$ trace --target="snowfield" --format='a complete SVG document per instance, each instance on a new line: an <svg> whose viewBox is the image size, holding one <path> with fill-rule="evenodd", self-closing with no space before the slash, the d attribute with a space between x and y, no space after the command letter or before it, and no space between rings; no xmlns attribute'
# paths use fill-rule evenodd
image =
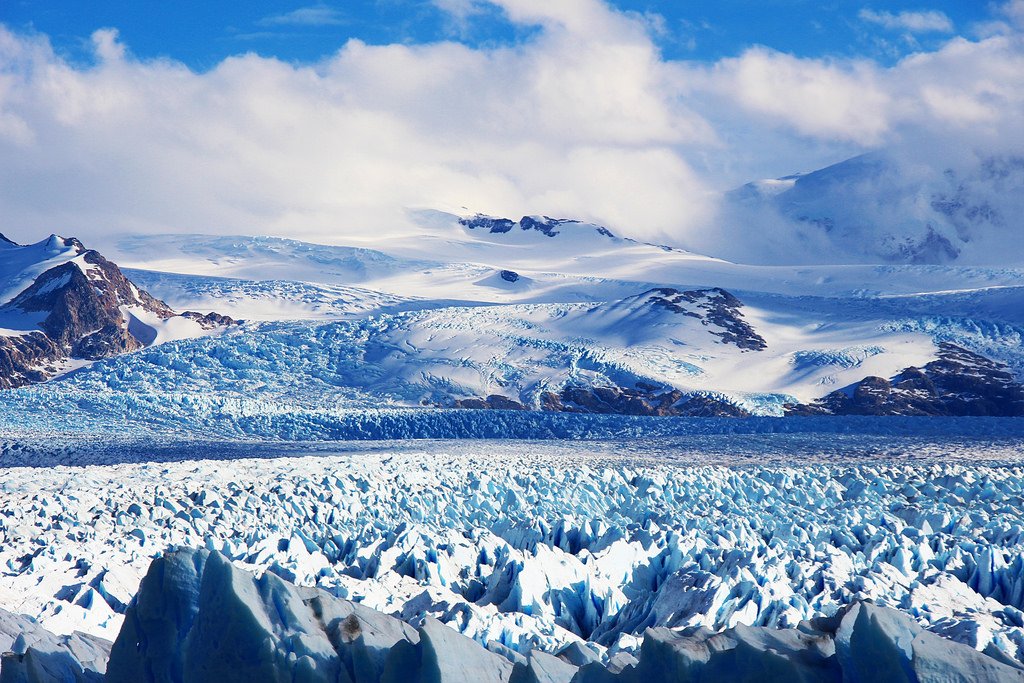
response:
<svg viewBox="0 0 1024 683"><path fill-rule="evenodd" d="M239 566L326 590L418 625L431 616L483 644L492 640L516 651L555 651L572 642L588 642L605 658L636 650L646 627L702 625L716 631L741 624L786 627L864 599L903 610L928 629L981 650L994 648L1019 661L1024 653L1024 468L1020 438L987 443L976 440L881 439L844 458L815 456L809 441L779 435L740 437L666 443L411 442L300 457L241 459L248 446L237 443L232 460L208 460L198 445L188 461L77 467L9 468L0 484L0 606L35 618L56 634L80 631L113 640L150 560L175 545L216 550ZM774 442L775 451L801 454L775 465L739 465L763 444Z"/></svg>

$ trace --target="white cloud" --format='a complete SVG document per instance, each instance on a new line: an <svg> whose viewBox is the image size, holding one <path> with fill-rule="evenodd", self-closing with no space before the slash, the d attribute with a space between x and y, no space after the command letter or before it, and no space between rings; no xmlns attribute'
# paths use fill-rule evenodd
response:
<svg viewBox="0 0 1024 683"><path fill-rule="evenodd" d="M92 42L95 53L98 58L103 61L108 62L118 61L124 59L126 52L124 45L118 41L119 34L116 29L107 28L95 31L91 37Z"/></svg>
<svg viewBox="0 0 1024 683"><path fill-rule="evenodd" d="M54 230L89 237L119 231L266 233L333 241L404 228L406 207L457 207L514 216L535 212L592 219L625 234L686 242L689 235L714 231L714 192L759 176L806 170L879 146L904 149L907 155L961 154L982 146L1022 149L1024 74L1021 40L1017 33L976 41L954 38L938 51L916 54L888 68L867 60L803 59L758 47L711 65L664 60L653 42L649 18L615 12L598 0L500 0L499 7L512 20L542 27L526 45L475 49L456 43L372 46L353 40L320 64L301 66L249 54L229 58L202 74L170 60L139 60L107 29L94 35L95 66L67 63L43 38L0 31L0 230L26 240ZM473 3L442 1L470 12Z"/></svg>
<svg viewBox="0 0 1024 683"><path fill-rule="evenodd" d="M286 13L265 17L258 22L259 25L271 27L276 26L323 26L342 25L346 23L344 16L338 10L322 4L294 9Z"/></svg>
<svg viewBox="0 0 1024 683"><path fill-rule="evenodd" d="M1009 0L1000 6L998 11L1018 26L1024 26L1024 0Z"/></svg>
<svg viewBox="0 0 1024 683"><path fill-rule="evenodd" d="M879 143L890 128L889 112L892 96L880 82L878 71L868 62L835 63L824 60L801 59L764 48L752 48L737 58L724 59L713 67L706 76L705 87L722 95L750 111L769 116L805 135L835 139L846 139L869 145Z"/></svg>
<svg viewBox="0 0 1024 683"><path fill-rule="evenodd" d="M677 101L672 75L645 34L628 20L606 12L604 34L579 33L585 26L559 9L558 19L534 42L524 47L477 50L453 43L372 46L351 40L333 57L315 66L298 66L249 54L231 58L201 74L174 62L134 60L107 30L96 35L97 64L86 69L66 62L41 39L0 32L10 95L0 102L0 199L5 230L25 239L53 230L89 235L96 231L214 231L285 234L328 240L401 225L406 206L463 206L500 213L544 212L600 219L640 233L664 234L697 217L706 189L676 148L711 135L709 125Z"/></svg>
<svg viewBox="0 0 1024 683"><path fill-rule="evenodd" d="M890 30L901 30L913 33L926 33L930 32L945 33L952 33L954 29L953 22L944 12L932 10L928 11L904 11L895 14L887 11L877 11L865 8L859 12L859 18L864 21L876 24Z"/></svg>

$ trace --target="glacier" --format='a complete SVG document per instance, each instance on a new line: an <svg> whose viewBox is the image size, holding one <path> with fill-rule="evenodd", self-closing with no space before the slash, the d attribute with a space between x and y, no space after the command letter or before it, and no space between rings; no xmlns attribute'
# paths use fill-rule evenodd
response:
<svg viewBox="0 0 1024 683"><path fill-rule="evenodd" d="M903 443L905 463L883 450L856 460L788 459L774 465L749 465L740 440L720 443L723 464L701 464L674 443L658 449L513 441L409 442L341 453L251 459L207 460L198 446L186 461L10 468L0 486L0 562L4 572L0 603L57 634L85 633L112 641L122 629L127 609L150 562L173 547L196 547L219 553L241 568L311 587L421 626L431 618L494 650L555 653L575 644L606 664L638 653L646 628L727 630L743 626L796 628L802 621L835 614L859 600L901 610L929 632L1019 662L1024 643L1024 529L1020 523L1024 478L1019 438L990 449L968 440L957 463L940 447L915 438Z"/></svg>
<svg viewBox="0 0 1024 683"><path fill-rule="evenodd" d="M109 683L148 681L283 681L373 683L435 682L440 683L561 683L665 681L817 681L826 682L879 680L936 683L953 680L1024 681L1024 669L1004 658L984 654L930 633L899 612L864 602L856 602L831 617L804 621L792 630L737 626L717 635L702 628L677 631L661 628L647 630L637 658L627 655L605 666L583 647L566 647L553 656L538 650L520 654L492 642L485 648L428 617L416 630L400 620L314 589L302 589L269 573L256 577L234 567L220 553L182 549L154 561L126 615L126 623L112 647L106 679Z"/></svg>

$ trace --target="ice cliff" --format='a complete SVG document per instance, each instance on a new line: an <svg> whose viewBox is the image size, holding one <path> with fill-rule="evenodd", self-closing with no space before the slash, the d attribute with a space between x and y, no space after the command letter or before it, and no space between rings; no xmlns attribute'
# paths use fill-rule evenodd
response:
<svg viewBox="0 0 1024 683"><path fill-rule="evenodd" d="M485 647L430 618L418 627L317 589L298 587L269 572L259 577L237 568L216 551L179 549L154 560L131 605L102 675L104 648L88 640L41 636L33 623L5 614L0 615L0 631L6 639L21 627L0 666L0 683L105 682L110 683L259 683L265 682L339 683L579 683L704 682L841 682L880 681L925 683L1024 681L1022 666L995 650L985 654L924 630L904 613L859 601L832 615L805 621L790 629L739 626L717 633L703 627L647 629L637 658L621 653L604 664L584 645L571 645L554 654L535 651L520 654L492 641Z"/></svg>

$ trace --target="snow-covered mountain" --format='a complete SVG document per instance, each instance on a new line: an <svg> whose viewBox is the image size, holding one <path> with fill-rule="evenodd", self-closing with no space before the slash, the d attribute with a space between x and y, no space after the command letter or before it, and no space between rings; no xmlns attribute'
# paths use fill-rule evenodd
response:
<svg viewBox="0 0 1024 683"><path fill-rule="evenodd" d="M44 241L26 246L16 244L0 236L0 365L0 387L9 388L42 381L87 362L114 356L167 340L202 336L232 321L214 314L187 313L179 315L125 278L119 268L94 250L88 250L76 239L52 235Z"/></svg>
<svg viewBox="0 0 1024 683"><path fill-rule="evenodd" d="M713 248L713 254L754 263L868 263L883 262L928 264L1019 265L1024 257L1024 227L1019 220L1024 211L1024 158L1013 156L987 156L937 173L929 167L916 166L885 152L872 152L808 173L749 183L727 195L721 219L723 231L708 240L695 239L693 244Z"/></svg>
<svg viewBox="0 0 1024 683"><path fill-rule="evenodd" d="M67 403L70 395L94 397L87 410L125 417L137 413L173 429L200 418L229 435L242 428L238 420L245 414L304 415L302 433L317 434L346 410L471 408L648 415L774 415L815 413L1001 414L989 405L998 395L1015 396L1024 370L1024 268L916 264L872 265L752 266L620 237L599 225L541 215L516 219L419 211L417 234L344 246L327 246L274 238L183 235L126 238L110 248L132 279L160 298L146 305L132 283L112 287L111 320L123 319L121 343L111 343L107 356L189 334L158 332L189 321L169 316L170 308L222 313L248 322L211 339L182 339L82 368L58 384L0 397L10 418L32 421L42 405ZM838 400L865 386L901 386L911 371L928 373L946 348L955 349L994 391L956 392L948 382L922 384L928 395L920 401L882 399L875 408ZM9 288L23 287L6 307L21 306L61 278L61 260L87 262L77 242L52 255L41 245L10 248ZM95 416L64 413L68 419L90 424ZM1016 415L1023 407L1007 398L1005 411ZM65 356L86 359L72 344Z"/></svg>

